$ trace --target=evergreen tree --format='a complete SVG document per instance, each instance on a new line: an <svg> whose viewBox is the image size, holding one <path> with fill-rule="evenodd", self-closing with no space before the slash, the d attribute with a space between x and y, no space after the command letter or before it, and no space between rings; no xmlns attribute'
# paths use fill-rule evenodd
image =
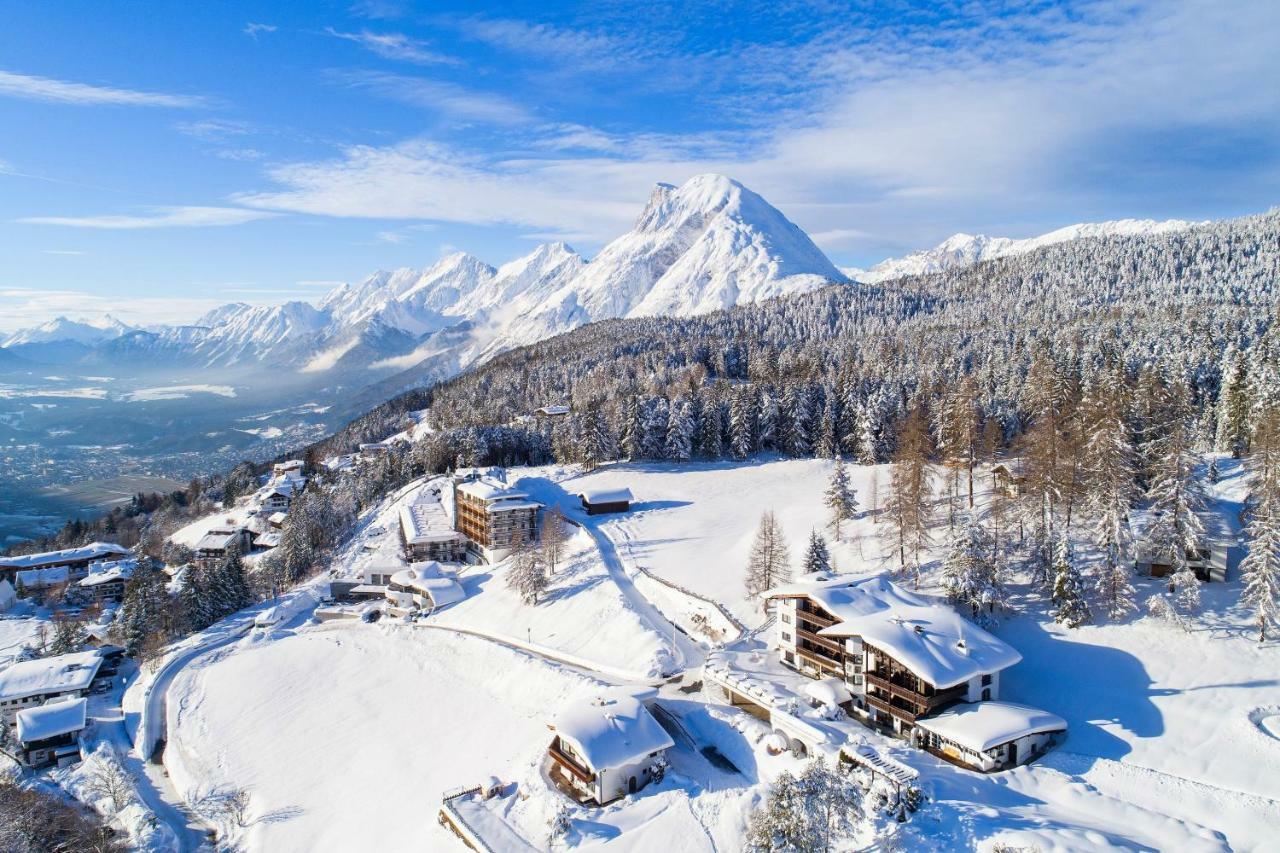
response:
<svg viewBox="0 0 1280 853"><path fill-rule="evenodd" d="M1193 451L1189 393L1183 381L1175 381L1170 388L1159 436L1148 443L1149 486L1147 493L1152 521L1146 534L1160 561L1171 566L1170 587L1175 605L1184 616L1198 611L1200 595L1199 582L1189 564L1188 555L1200 548L1204 531L1199 515L1203 503L1193 475L1199 459Z"/></svg>
<svg viewBox="0 0 1280 853"><path fill-rule="evenodd" d="M619 417L621 426L620 433L620 442L622 455L629 459L638 459L642 456L641 445L642 429L640 425L640 413L638 400L635 395L627 395L622 401Z"/></svg>
<svg viewBox="0 0 1280 853"><path fill-rule="evenodd" d="M785 416L786 431L784 436L785 450L789 455L799 458L811 455L813 447L814 419L812 408L812 398L805 386L792 386L786 393Z"/></svg>
<svg viewBox="0 0 1280 853"><path fill-rule="evenodd" d="M755 598L771 588L789 580L791 575L789 550L773 511L766 511L762 515L759 527L749 555L745 584L748 597Z"/></svg>
<svg viewBox="0 0 1280 853"><path fill-rule="evenodd" d="M773 783L763 805L749 819L746 850L752 853L820 853L846 847L845 840L862 816L861 791L851 777L830 768L821 757L812 760L798 778L784 770Z"/></svg>
<svg viewBox="0 0 1280 853"><path fill-rule="evenodd" d="M1090 621L1091 617L1083 592L1083 582L1069 542L1065 534L1062 534L1057 541L1054 552L1053 569L1054 578L1053 597L1055 621L1074 628Z"/></svg>
<svg viewBox="0 0 1280 853"><path fill-rule="evenodd" d="M754 396L749 388L743 387L733 394L729 414L729 450L734 459L743 460L752 454L756 446L756 430Z"/></svg>
<svg viewBox="0 0 1280 853"><path fill-rule="evenodd" d="M1221 362L1218 399L1216 409L1215 449L1230 453L1237 457L1241 455L1248 441L1249 400L1245 363L1233 341L1225 349Z"/></svg>
<svg viewBox="0 0 1280 853"><path fill-rule="evenodd" d="M668 428L665 446L665 457L671 460L683 462L689 460L692 455L693 433L693 424L690 414L689 402L684 398L680 398L671 406L668 424Z"/></svg>
<svg viewBox="0 0 1280 853"><path fill-rule="evenodd" d="M815 531L812 531L804 559L804 574L810 574L816 572L829 572L831 568L830 555L825 541L822 536Z"/></svg>
<svg viewBox="0 0 1280 853"><path fill-rule="evenodd" d="M856 497L856 490L851 484L842 457L837 453L828 488L824 496L824 503L830 514L830 525L838 541L841 537L841 529L842 523L855 517L858 505Z"/></svg>
<svg viewBox="0 0 1280 853"><path fill-rule="evenodd" d="M1129 514L1135 496L1136 458L1125 417L1123 376L1117 368L1106 369L1083 402L1087 424L1084 456L1087 461L1087 488L1085 506L1093 520L1092 539L1104 556L1095 586L1109 618L1117 619L1135 610L1135 592L1130 579L1131 569L1125 558L1131 540Z"/></svg>
<svg viewBox="0 0 1280 853"><path fill-rule="evenodd" d="M512 550L506 581L508 588L517 591L525 603L536 605L539 598L549 586L550 581L544 566L542 556L532 543L522 542Z"/></svg>
<svg viewBox="0 0 1280 853"><path fill-rule="evenodd" d="M723 405L715 400L707 400L704 410L704 416L697 436L696 447L697 455L702 458L709 459L720 459L723 455L723 426L724 414Z"/></svg>
<svg viewBox="0 0 1280 853"><path fill-rule="evenodd" d="M994 554L992 545L984 530L970 514L965 522L954 527L947 555L942 565L942 584L950 602L959 607L968 607L970 617L980 621L990 621L990 613L1004 604L1005 594L1000 563Z"/></svg>
<svg viewBox="0 0 1280 853"><path fill-rule="evenodd" d="M1243 583L1242 602L1253 612L1259 632L1259 642L1265 642L1267 625L1276 624L1280 610L1280 413L1271 410L1261 415L1255 428L1248 461L1252 480L1251 496L1253 507L1246 531L1248 538L1248 552L1239 565Z"/></svg>
<svg viewBox="0 0 1280 853"><path fill-rule="evenodd" d="M641 409L641 418L642 430L640 451L643 458L654 459L663 459L668 427L669 405L665 397L656 396L644 399Z"/></svg>

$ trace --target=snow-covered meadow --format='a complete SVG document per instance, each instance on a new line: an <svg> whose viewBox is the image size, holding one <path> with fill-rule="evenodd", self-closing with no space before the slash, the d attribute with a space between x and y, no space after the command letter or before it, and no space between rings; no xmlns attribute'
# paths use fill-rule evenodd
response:
<svg viewBox="0 0 1280 853"><path fill-rule="evenodd" d="M586 475L566 466L511 470L508 477L539 500L560 505L574 525L549 594L538 606L525 605L504 583L505 564L469 568L460 576L468 598L416 624L308 623L304 617L198 658L177 677L169 695L170 743L167 758L176 785L189 796L242 787L251 797L246 827L222 826L248 849L410 849L458 844L433 822L444 791L495 775L516 785L500 808L502 819L540 848L558 800L538 769L556 709L596 681L649 680L674 663L692 683L703 650L670 626L679 618L633 583L637 567L723 603L751 626L765 618L742 587L747 552L763 511L775 511L798 565L809 531L825 527L822 499L831 462L777 460L742 464L613 464ZM1280 739L1275 738L1280 657L1275 644L1259 646L1235 603L1240 587L1233 573L1227 583L1205 586L1203 613L1188 632L1141 615L1069 630L1053 623L1044 600L1025 577L1015 577L1010 594L1018 609L994 630L1022 653L1023 661L1006 674L1003 698L1043 707L1069 720L1067 741L1033 765L986 777L903 747L894 754L918 767L933 801L902 830L907 847L955 844L987 850L997 843L1066 850L1120 848L1206 850L1265 849L1280 818ZM692 750L677 750L669 780L598 812L574 809L569 841L580 847L739 849L749 812L773 777L795 759L768 756L752 718L738 710L709 707L668 687L663 690L701 742L711 742L743 770L723 774ZM425 486L418 484L391 497L365 519L357 538L334 563L338 573L352 573L395 550L395 508ZM848 524L832 555L843 571L892 568L870 515ZM636 496L631 514L587 518L574 504L584 486L624 486ZM1239 470L1227 461L1210 505L1229 528L1243 493ZM881 469L852 467L850 472L864 510L869 506ZM1163 589L1161 581L1137 578L1140 599ZM936 562L925 567L921 591L936 592ZM938 523L932 557L945 550L946 524Z"/></svg>

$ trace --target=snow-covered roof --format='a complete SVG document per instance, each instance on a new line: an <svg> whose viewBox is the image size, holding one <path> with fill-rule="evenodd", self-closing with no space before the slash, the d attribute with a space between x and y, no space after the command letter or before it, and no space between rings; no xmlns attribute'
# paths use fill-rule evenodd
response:
<svg viewBox="0 0 1280 853"><path fill-rule="evenodd" d="M241 536L243 528L234 529L214 529L207 532L194 546L194 550L225 550L230 544Z"/></svg>
<svg viewBox="0 0 1280 853"><path fill-rule="evenodd" d="M420 500L419 502L400 508L399 513L402 534L406 542L411 545L432 542L454 541L462 536L453 529L451 521L442 504L436 500Z"/></svg>
<svg viewBox="0 0 1280 853"><path fill-rule="evenodd" d="M273 470L282 472L294 470L301 470L305 464L303 460L292 459L273 464Z"/></svg>
<svg viewBox="0 0 1280 853"><path fill-rule="evenodd" d="M569 406L565 405L548 405L542 407L537 410L538 414L549 415L561 415L568 414L571 410Z"/></svg>
<svg viewBox="0 0 1280 853"><path fill-rule="evenodd" d="M130 553L129 549L113 543L94 542L81 547L12 557L0 558L0 568L39 568L45 566L126 555Z"/></svg>
<svg viewBox="0 0 1280 853"><path fill-rule="evenodd" d="M981 752L1030 734L1066 730L1067 722L1054 714L1028 706L1000 701L984 701L975 703L957 705L936 715L917 720L918 726L975 752Z"/></svg>
<svg viewBox="0 0 1280 853"><path fill-rule="evenodd" d="M1204 530L1203 547L1224 547L1235 543L1237 538L1227 520L1225 513L1203 512L1197 514ZM1137 508L1130 511L1130 530L1133 540L1140 545L1144 542L1159 516L1148 508Z"/></svg>
<svg viewBox="0 0 1280 853"><path fill-rule="evenodd" d="M42 694L53 694L84 690L91 684L102 662L99 652L92 651L67 654L16 663L0 671L0 700L11 700Z"/></svg>
<svg viewBox="0 0 1280 853"><path fill-rule="evenodd" d="M283 511L278 511L271 514L267 519L270 524L277 526L282 526L287 517L287 513Z"/></svg>
<svg viewBox="0 0 1280 853"><path fill-rule="evenodd" d="M852 701L852 696L848 688L841 679L834 677L826 677L808 682L803 688L806 695L822 704L834 707Z"/></svg>
<svg viewBox="0 0 1280 853"><path fill-rule="evenodd" d="M91 587L115 581L126 581L131 578L138 566L138 560L135 558L115 561L103 561L94 563L89 566L90 574L79 582L80 587Z"/></svg>
<svg viewBox="0 0 1280 853"><path fill-rule="evenodd" d="M409 568L401 570L392 575L391 582L429 597L435 607L443 607L465 599L465 592L457 580L445 574L438 563L432 562L416 563Z"/></svg>
<svg viewBox="0 0 1280 853"><path fill-rule="evenodd" d="M70 577L70 570L68 566L55 566L50 568L36 569L30 569L18 571L15 576L17 583L25 589L34 589L47 587L68 581Z"/></svg>
<svg viewBox="0 0 1280 853"><path fill-rule="evenodd" d="M16 715L18 740L24 743L40 741L66 734L83 730L86 723L87 700L83 698L76 698L49 703L41 706L20 710Z"/></svg>
<svg viewBox="0 0 1280 853"><path fill-rule="evenodd" d="M580 493L581 499L590 504L617 503L623 502L630 503L633 499L631 491L626 487L609 488L598 487L587 489Z"/></svg>
<svg viewBox="0 0 1280 853"><path fill-rule="evenodd" d="M641 691L620 687L597 690L582 697L561 711L554 727L560 737L567 739L594 771L625 766L658 751L672 747L675 743L643 704L642 699L656 695L655 691Z"/></svg>
<svg viewBox="0 0 1280 853"><path fill-rule="evenodd" d="M821 635L835 637L855 637L887 653L934 687L943 689L963 683L976 676L996 672L1018 663L1022 657L1015 649L961 616L952 608L903 589L882 574L859 576L816 573L769 591L766 597L807 597L816 601L837 619L837 624L819 631Z"/></svg>
<svg viewBox="0 0 1280 853"><path fill-rule="evenodd" d="M503 483L486 477L457 485L458 491L480 500L491 501L527 498L527 493L512 488Z"/></svg>
<svg viewBox="0 0 1280 853"><path fill-rule="evenodd" d="M278 547L282 539L282 534L279 532L269 532L258 534L253 541L255 546L261 548L265 549Z"/></svg>

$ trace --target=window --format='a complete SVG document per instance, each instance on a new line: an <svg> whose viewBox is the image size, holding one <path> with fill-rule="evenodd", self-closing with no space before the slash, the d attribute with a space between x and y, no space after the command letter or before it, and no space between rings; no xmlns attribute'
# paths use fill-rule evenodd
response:
<svg viewBox="0 0 1280 853"><path fill-rule="evenodd" d="M991 685L993 680L992 675L988 674L984 674L982 677L982 686L987 686Z"/></svg>
<svg viewBox="0 0 1280 853"><path fill-rule="evenodd" d="M784 660L789 664L794 664L795 657L793 653L788 651L784 653Z"/></svg>
<svg viewBox="0 0 1280 853"><path fill-rule="evenodd" d="M784 632L781 635L783 642L792 642L793 638L791 634Z"/></svg>
<svg viewBox="0 0 1280 853"><path fill-rule="evenodd" d="M781 621L786 624L791 624L792 618L789 613L783 613L781 616Z"/></svg>

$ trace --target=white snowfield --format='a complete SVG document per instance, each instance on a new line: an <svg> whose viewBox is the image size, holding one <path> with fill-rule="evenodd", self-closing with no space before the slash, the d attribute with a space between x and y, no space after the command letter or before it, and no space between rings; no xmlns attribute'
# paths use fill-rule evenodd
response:
<svg viewBox="0 0 1280 853"><path fill-rule="evenodd" d="M660 701L680 722L666 780L599 811L571 807L569 834L551 846L547 826L564 798L549 787L539 767L557 715L594 690L670 666L696 668L705 653L677 631L631 581L638 566L729 604L753 625L764 617L742 591L743 563L762 510L775 510L798 563L807 534L826 517L820 505L831 463L810 460L708 465L614 465L587 475L556 467L510 471L512 484L545 504L559 503L576 523L545 602L526 606L501 582L505 565L470 568L460 575L467 598L415 625L387 619L369 626L356 620L311 625L301 616L197 656L178 671L170 688L167 764L177 789L190 796L243 787L251 799L246 828L221 823L228 842L247 850L463 849L433 818L443 792L495 776L512 784L505 797L475 805L536 849L739 850L750 810L779 771L803 766L789 755L770 756L768 726L738 709L704 705L702 699L663 685ZM1233 573L1226 583L1205 587L1205 612L1189 633L1143 618L1067 630L1054 624L1025 578L1016 578L1014 594L1028 609L991 632L1023 658L1002 674L1002 702L1045 709L1044 720L1002 713L994 728L1066 722L1067 739L1035 764L983 777L857 727L871 745L916 770L930 803L901 828L903 849L991 849L995 844L1060 851L1147 849L1189 851L1266 850L1280 824L1280 755L1277 645L1259 646L1237 605L1240 584ZM361 535L337 560L343 572L388 557L399 507L428 485L419 482L365 517ZM868 570L893 564L881 555L871 519L861 518L831 548L841 569ZM625 487L636 498L631 514L588 518L573 506L584 489ZM1219 460L1224 479L1213 491L1214 511L1233 518L1244 487L1234 462ZM850 467L861 505L868 506L872 469ZM701 751L710 744L739 771L715 766ZM1138 578L1142 597L1162 589L1160 582ZM935 594L929 569L920 596Z"/></svg>

